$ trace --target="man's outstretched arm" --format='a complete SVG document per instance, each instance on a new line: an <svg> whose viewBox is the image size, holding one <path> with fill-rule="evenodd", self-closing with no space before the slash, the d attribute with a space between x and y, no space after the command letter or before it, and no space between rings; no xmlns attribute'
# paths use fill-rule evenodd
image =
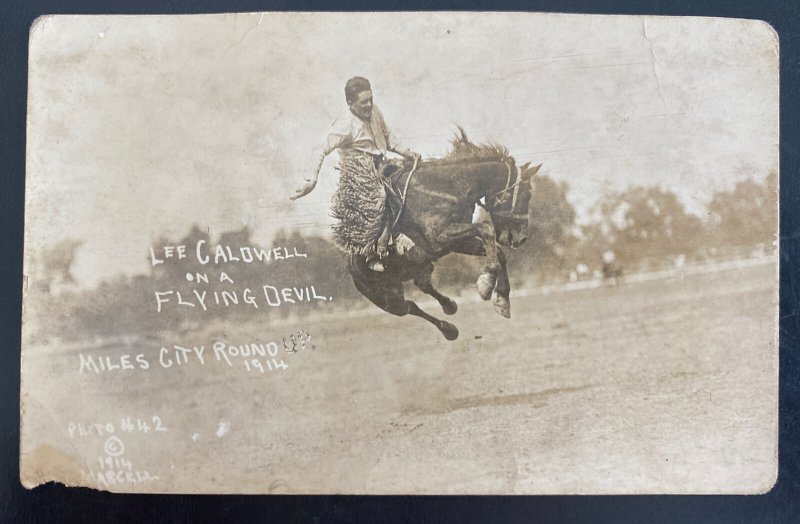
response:
<svg viewBox="0 0 800 524"><path fill-rule="evenodd" d="M315 187L317 183L320 171L326 157L336 149L347 143L351 135L347 129L344 129L337 120L326 137L324 146L321 148L321 152L316 153L316 161L312 176L304 179L305 183L295 191L295 195L291 196L290 200L294 201L310 193Z"/></svg>

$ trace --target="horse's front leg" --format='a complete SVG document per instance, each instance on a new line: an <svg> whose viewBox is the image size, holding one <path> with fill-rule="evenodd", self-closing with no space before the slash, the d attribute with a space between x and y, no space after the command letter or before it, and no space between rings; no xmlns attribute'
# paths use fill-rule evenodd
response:
<svg viewBox="0 0 800 524"><path fill-rule="evenodd" d="M507 271L507 259L502 249L497 247L498 258L501 266L494 291L495 295L493 301L494 308L498 313L506 318L510 318L510 283Z"/></svg>
<svg viewBox="0 0 800 524"><path fill-rule="evenodd" d="M482 299L489 300L497 282L497 278L503 269L498 254L498 249L496 244L494 228L491 223L480 222L467 224L452 224L446 227L444 231L438 235L437 240L441 246L446 246L452 251L456 251L458 246L464 245L477 240L487 259L481 275L478 280L478 290Z"/></svg>
<svg viewBox="0 0 800 524"><path fill-rule="evenodd" d="M500 270L497 275L496 284L494 288L495 296L493 302L493 306L498 313L507 318L510 318L510 283L507 271L507 259L502 249L496 245L496 250L500 266ZM485 254L482 243L477 239L469 239L457 245L456 244L454 251L458 253L476 256L480 256ZM480 283L484 275L480 275L478 282L480 293Z"/></svg>

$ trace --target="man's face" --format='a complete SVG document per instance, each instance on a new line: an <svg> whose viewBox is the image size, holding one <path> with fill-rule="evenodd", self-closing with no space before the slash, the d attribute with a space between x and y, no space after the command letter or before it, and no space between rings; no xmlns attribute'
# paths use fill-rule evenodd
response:
<svg viewBox="0 0 800 524"><path fill-rule="evenodd" d="M357 94L356 99L351 102L350 105L351 112L358 117L362 119L367 120L371 118L373 103L373 96L371 90L363 91Z"/></svg>

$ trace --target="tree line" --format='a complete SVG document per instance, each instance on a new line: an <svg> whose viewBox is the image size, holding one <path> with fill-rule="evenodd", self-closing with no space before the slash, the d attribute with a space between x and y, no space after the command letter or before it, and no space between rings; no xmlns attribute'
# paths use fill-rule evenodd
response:
<svg viewBox="0 0 800 524"><path fill-rule="evenodd" d="M627 273L645 271L671 265L677 259L699 262L729 257L772 252L777 232L778 176L772 171L761 182L749 179L738 182L732 189L715 191L703 217L688 213L675 192L658 186L632 186L627 189L602 195L593 210L591 222L578 224L575 210L568 198L568 185L543 176L537 178L530 210L530 229L527 243L509 255L513 262L527 268L528 273L545 280L562 279L578 265L584 265L591 271L602 267L602 254L610 250Z"/></svg>
<svg viewBox="0 0 800 524"><path fill-rule="evenodd" d="M656 186L635 186L601 196L588 223L578 224L576 210L568 198L569 186L542 175L537 177L529 210L530 226L528 241L517 250L508 250L509 272L517 285L566 280L573 269L581 264L591 272L600 268L604 252L612 251L626 272L646 271L671 264L676 258L699 262L736 255L772 252L777 226L777 175L774 171L761 181L742 180L731 189L716 191L703 217L687 212L675 192ZM27 290L37 305L37 332L67 339L83 338L88 334L103 336L181 330L212 320L243 322L257 318L263 322L291 313L291 309L262 310L250 308L183 309L158 314L154 307L154 290L172 289L190 295L193 284L185 278L187 273L205 273L210 281L202 286L209 291L229 289L229 283L220 280L220 271L227 270L239 289L247 287L257 289L266 281L290 284L314 283L343 306L365 303L354 287L344 265L344 255L328 236L290 230L277 232L271 245L293 247L309 257L293 259L291 263L203 265L190 256L179 264L152 265L148 274L116 277L88 290L76 287L71 268L81 244L68 238L42 253L37 261L45 276ZM462 289L472 285L480 271L482 259L451 254L437 264L435 283L443 288ZM250 228L226 232L212 241L207 232L196 226L179 239L161 238L155 244L195 246L198 242L233 247L255 246ZM312 303L303 307L321 307Z"/></svg>

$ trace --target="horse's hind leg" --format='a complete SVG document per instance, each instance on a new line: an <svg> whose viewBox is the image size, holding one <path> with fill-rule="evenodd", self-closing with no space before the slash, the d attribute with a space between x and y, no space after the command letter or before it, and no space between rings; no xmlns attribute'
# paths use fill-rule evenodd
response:
<svg viewBox="0 0 800 524"><path fill-rule="evenodd" d="M446 321L440 320L425 312L414 302L406 299L402 304L398 303L389 304L383 309L392 314L399 316L404 316L408 314L420 317L435 325L448 341L454 340L459 336L459 332L456 326Z"/></svg>
<svg viewBox="0 0 800 524"><path fill-rule="evenodd" d="M456 302L448 296L442 294L434 288L431 281L431 277L433 269L433 263L427 265L422 271L414 277L414 283L420 290L436 299L442 308L443 312L448 315L452 315L456 313L458 308Z"/></svg>
<svg viewBox="0 0 800 524"><path fill-rule="evenodd" d="M458 336L458 329L453 325L445 321L440 320L422 311L413 301L405 300L402 282L389 277L384 273L376 273L366 269L363 260L359 260L356 256L351 256L348 265L348 269L353 279L354 284L361 293L378 307L391 314L398 316L404 316L409 314L423 318L437 327L447 340L455 340Z"/></svg>
<svg viewBox="0 0 800 524"><path fill-rule="evenodd" d="M447 340L451 341L456 339L460 335L457 327L450 323L436 318L420 309L413 301L406 300L407 309L407 313L416 316L418 316L432 323L437 327Z"/></svg>

